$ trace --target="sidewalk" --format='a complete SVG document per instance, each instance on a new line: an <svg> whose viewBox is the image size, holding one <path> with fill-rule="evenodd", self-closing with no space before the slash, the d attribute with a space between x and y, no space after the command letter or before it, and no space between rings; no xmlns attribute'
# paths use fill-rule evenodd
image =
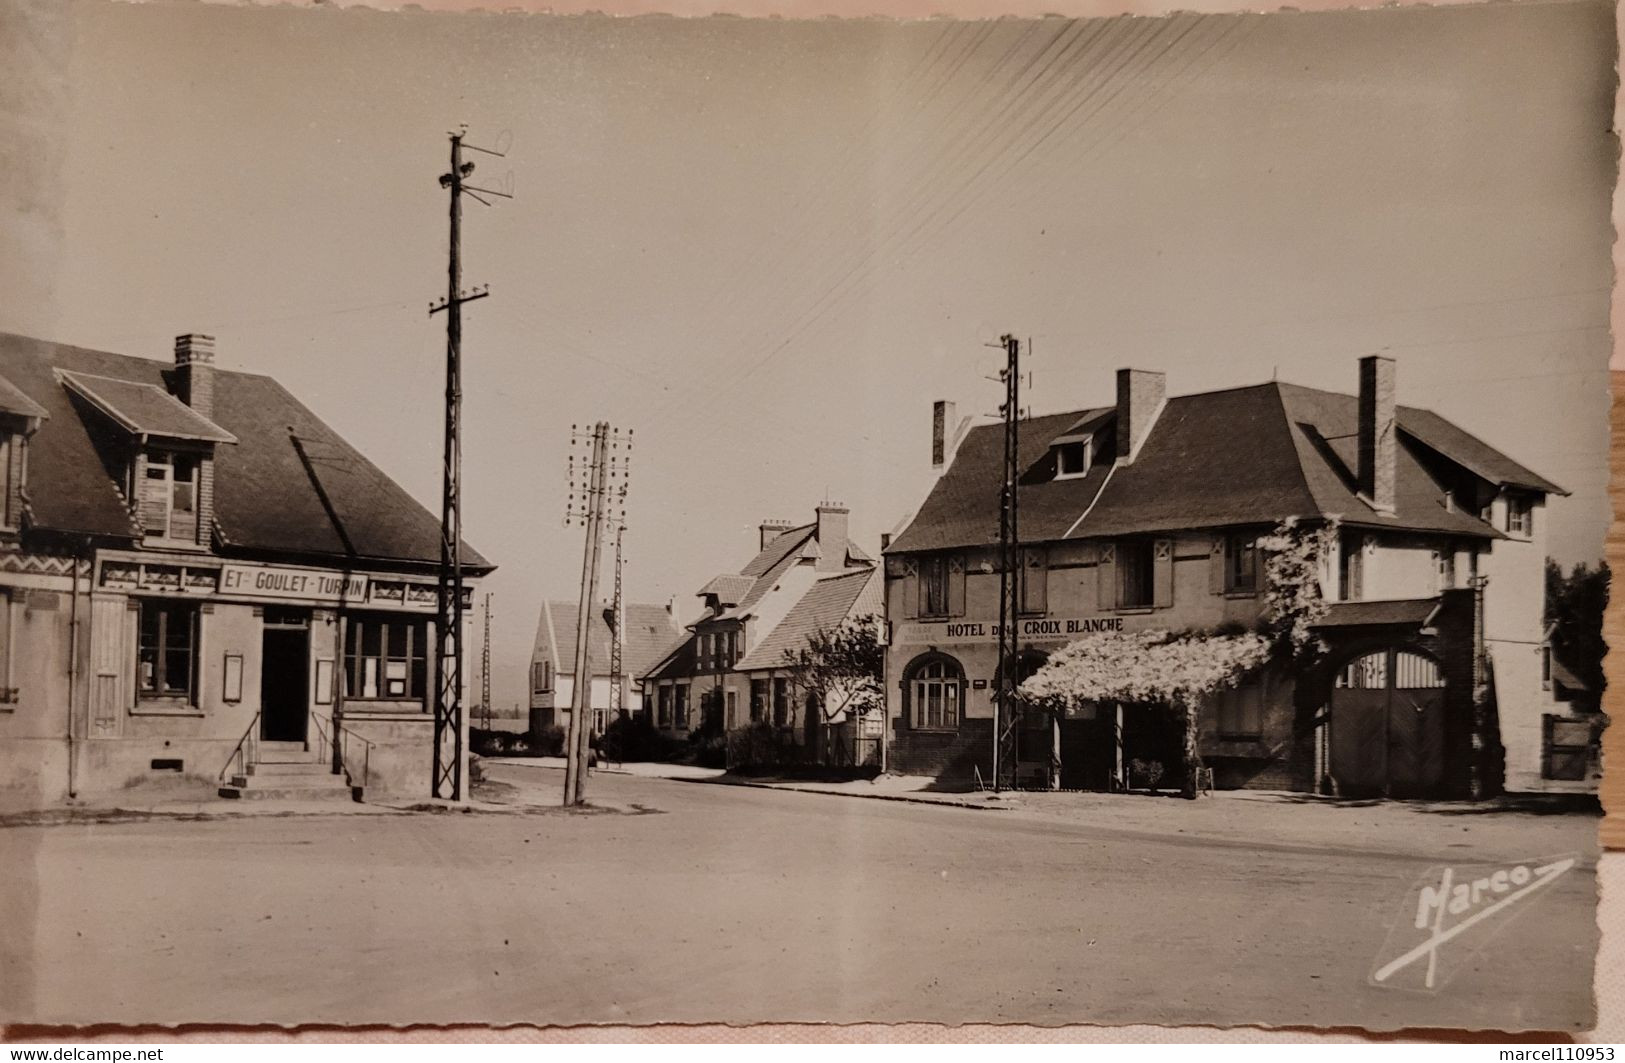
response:
<svg viewBox="0 0 1625 1063"><path fill-rule="evenodd" d="M1219 791L1192 801L1170 796L1084 792L946 792L929 778L892 775L869 780L819 782L726 776L686 781L1002 812L1011 820L1066 820L1110 833L1162 839L1189 838L1193 843L1231 845L1259 852L1332 849L1423 857L1447 861L1521 860L1575 851L1588 865L1596 860L1600 814L1596 809L1544 798L1503 798L1484 802L1349 800L1277 791Z"/></svg>
<svg viewBox="0 0 1625 1063"><path fill-rule="evenodd" d="M601 760L589 770L593 773L617 774L645 778L682 779L717 779L725 774L724 769L706 768L689 765L649 762L630 762L620 763ZM531 757L493 756L480 758L482 764L543 768L564 771L567 761L562 757Z"/></svg>

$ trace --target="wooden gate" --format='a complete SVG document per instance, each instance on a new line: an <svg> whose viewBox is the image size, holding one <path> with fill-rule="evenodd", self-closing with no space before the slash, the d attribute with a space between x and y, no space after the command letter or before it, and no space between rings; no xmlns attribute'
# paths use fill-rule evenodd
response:
<svg viewBox="0 0 1625 1063"><path fill-rule="evenodd" d="M1330 728L1330 771L1340 793L1414 797L1435 794L1443 777L1445 756L1443 710L1445 681L1435 662L1419 654L1391 647L1369 653L1348 663L1338 674L1331 697Z"/></svg>

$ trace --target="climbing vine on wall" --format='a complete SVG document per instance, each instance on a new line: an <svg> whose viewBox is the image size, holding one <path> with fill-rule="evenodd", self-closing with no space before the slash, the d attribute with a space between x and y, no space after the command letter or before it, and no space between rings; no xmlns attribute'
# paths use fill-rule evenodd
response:
<svg viewBox="0 0 1625 1063"><path fill-rule="evenodd" d="M1338 540L1338 526L1335 520L1307 527L1293 518L1288 518L1271 533L1259 539L1258 544L1264 560L1265 627L1272 641L1294 656L1313 656L1326 648L1314 631L1314 625L1324 618L1329 607L1321 586L1321 577L1334 553Z"/></svg>

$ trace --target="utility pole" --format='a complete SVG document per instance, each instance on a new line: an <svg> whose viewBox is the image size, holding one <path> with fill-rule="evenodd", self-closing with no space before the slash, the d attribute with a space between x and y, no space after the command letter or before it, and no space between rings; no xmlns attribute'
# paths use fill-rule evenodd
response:
<svg viewBox="0 0 1625 1063"><path fill-rule="evenodd" d="M490 731L492 723L491 684L491 595L488 591L484 598L484 624L482 658L481 713L483 730Z"/></svg>
<svg viewBox="0 0 1625 1063"><path fill-rule="evenodd" d="M578 504L574 455L570 462L571 492L565 523L575 520L586 529L577 619L577 632L569 723L566 741L566 774L563 804L567 806L584 804L584 786L588 767L592 704L591 648L593 625L592 611L596 600L603 531L607 519L624 522L624 503L631 445L631 431L621 436L605 422L597 422L587 437L576 432L572 443L586 443L589 449L583 468L586 479ZM612 506L620 510L611 519L609 511ZM612 450L619 451L624 444L625 453L611 455Z"/></svg>
<svg viewBox="0 0 1625 1063"><path fill-rule="evenodd" d="M999 683L995 698L993 782L995 792L1002 790L1007 773L1013 786L1015 775L1014 736L1017 718L1015 699L1019 658L1018 626L1021 577L1018 518L1019 446L1019 341L1007 333L1000 340L1006 355L1006 364L998 377L1005 386L1005 400L1001 408L1004 431L1004 468L1001 492L999 552L1000 589L999 646Z"/></svg>
<svg viewBox="0 0 1625 1063"><path fill-rule="evenodd" d="M461 288L460 238L461 198L465 193L488 205L479 193L511 198L508 193L468 186L463 180L474 171L474 164L461 159L464 147L499 157L501 153L463 144L462 131L450 134L450 171L439 178L441 185L449 190L449 254L447 295L441 303L430 305L429 314L447 311L447 335L441 545L437 595L433 762L431 792L434 797L461 801L463 766L463 699L464 657L463 634L464 584L461 551L461 304L489 296L489 286L468 291Z"/></svg>
<svg viewBox="0 0 1625 1063"><path fill-rule="evenodd" d="M623 586L623 539L626 528L623 520L618 520L615 525L615 547L612 610L613 627L612 631L610 671L611 685L610 723L621 718L625 702L623 688L624 646L625 636Z"/></svg>

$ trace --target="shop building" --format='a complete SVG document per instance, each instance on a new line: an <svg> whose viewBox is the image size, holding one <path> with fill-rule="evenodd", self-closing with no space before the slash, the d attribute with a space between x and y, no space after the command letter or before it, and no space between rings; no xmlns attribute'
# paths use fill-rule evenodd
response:
<svg viewBox="0 0 1625 1063"><path fill-rule="evenodd" d="M592 673L590 696L594 734L603 734L618 711L632 719L642 718L645 709L642 691L636 678L673 650L685 636L673 611L673 604L627 603L624 622L617 625L613 605L607 602L591 612L589 657ZM571 601L546 601L540 612L531 663L530 731L533 735L554 727L568 729L576 669L578 605ZM614 646L618 640L621 648L621 674L617 677L611 674ZM617 678L621 688L618 703L615 689Z"/></svg>
<svg viewBox="0 0 1625 1063"><path fill-rule="evenodd" d="M869 582L855 577L875 570L876 560L849 538L849 509L829 503L818 506L815 521L798 526L777 520L758 525L758 551L739 572L718 575L699 590L702 612L686 629L686 637L641 677L646 704L652 703L654 728L677 738L702 729L731 731L756 722L770 721L784 727L798 726L805 739L806 706L795 703L782 652L816 629L806 626L825 616L838 621L864 600L879 608L874 592L863 598Z"/></svg>
<svg viewBox="0 0 1625 1063"><path fill-rule="evenodd" d="M6 479L0 570L0 800L27 804L163 782L230 794L251 791L273 774L331 774L368 792L426 795L431 785L439 520L270 378L215 368L213 339L195 334L177 338L173 363L0 334L0 451ZM467 596L493 566L464 545Z"/></svg>
<svg viewBox="0 0 1625 1063"><path fill-rule="evenodd" d="M1265 615L1266 567L1257 541L1290 518L1306 529L1336 529L1320 559L1319 588L1330 606L1315 629L1326 650L1311 661L1277 661L1199 706L1199 751L1217 786L1403 795L1464 795L1492 790L1593 790L1597 782L1550 748L1551 733L1596 735L1597 721L1556 700L1542 676L1546 499L1562 489L1431 411L1397 405L1395 361L1373 356L1360 361L1355 395L1277 382L1170 398L1162 373L1120 370L1114 403L1020 421L1019 682L1065 644L1117 631L1222 632L1256 629ZM891 766L948 779L991 778L999 603L998 547L1003 428L957 425L950 406L933 409L934 486L885 551ZM1059 721L1027 714L1018 736L1017 770L1032 785L1115 790L1179 778L1180 732L1169 713L1102 703Z"/></svg>

